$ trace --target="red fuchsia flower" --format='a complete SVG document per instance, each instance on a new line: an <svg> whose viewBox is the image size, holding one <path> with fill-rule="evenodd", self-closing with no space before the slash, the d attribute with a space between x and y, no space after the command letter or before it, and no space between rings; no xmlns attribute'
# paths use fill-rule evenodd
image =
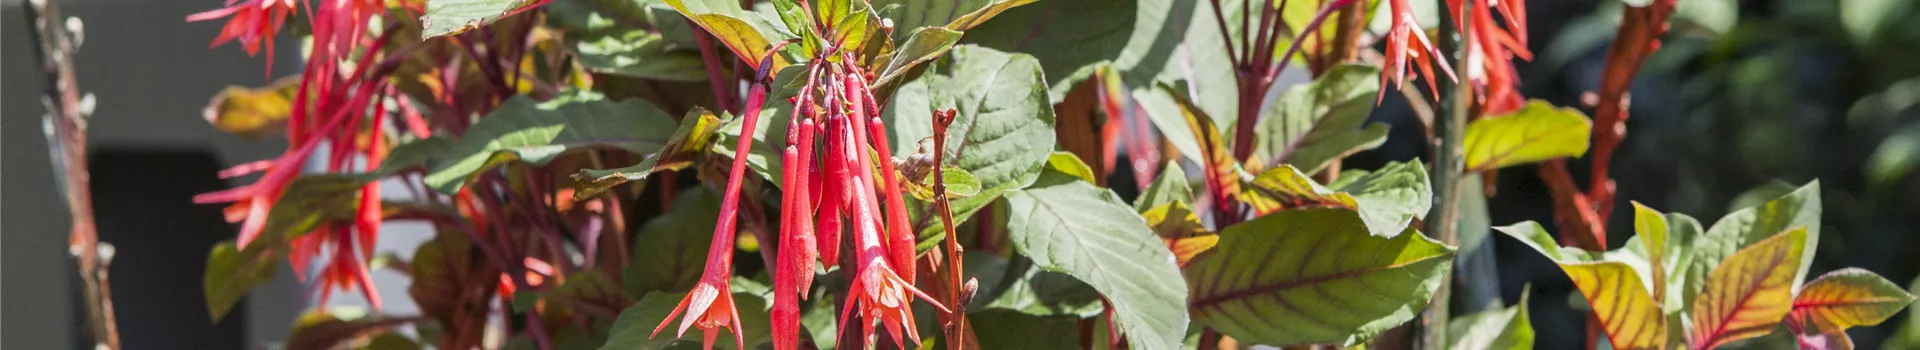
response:
<svg viewBox="0 0 1920 350"><path fill-rule="evenodd" d="M256 55L264 42L267 49L268 72L273 61L273 37L284 25L286 17L295 11L295 0L246 0L242 3L238 0L228 0L225 8L192 14L187 17L187 22L196 22L225 17L231 17L210 45L210 48L238 39L249 55Z"/></svg>
<svg viewBox="0 0 1920 350"><path fill-rule="evenodd" d="M693 289L655 330L653 337L670 325L674 316L685 313L676 337L682 336L689 327L699 327L704 333L703 346L711 349L719 328L728 328L736 336L736 348L744 348L744 339L739 328L739 319L730 288L733 246L739 215L739 195L747 166L745 152L751 148L754 133L771 79L770 72L774 54L787 43L780 43L768 52L769 56L759 62L755 83L750 90L747 105L743 113L741 135L735 149L738 153L729 171L728 182L723 196L721 212L716 224L706 266L702 278Z"/></svg>
<svg viewBox="0 0 1920 350"><path fill-rule="evenodd" d="M1385 65L1386 69L1382 71L1381 80L1383 86L1390 82L1396 87L1405 83L1409 62L1419 66L1421 76L1427 81L1430 91L1438 92L1432 67L1434 62L1438 62L1441 69L1450 80L1456 79L1453 71L1445 62L1445 58L1426 36L1423 29L1417 22L1407 0L1389 0L1391 25L1387 36ZM1383 98L1389 89L1382 88L1377 100Z"/></svg>
<svg viewBox="0 0 1920 350"><path fill-rule="evenodd" d="M1469 30L1471 37L1468 78L1479 91L1477 97L1482 107L1481 115L1502 115L1519 109L1524 103L1524 97L1516 90L1519 83L1512 61L1516 57L1530 61L1533 56L1526 44L1524 2L1520 0L1495 0L1476 4L1467 15L1472 16ZM1460 10L1464 7L1461 0L1449 0L1449 10L1454 18L1463 18ZM1495 10L1499 11L1505 24L1505 28L1494 21L1493 14Z"/></svg>

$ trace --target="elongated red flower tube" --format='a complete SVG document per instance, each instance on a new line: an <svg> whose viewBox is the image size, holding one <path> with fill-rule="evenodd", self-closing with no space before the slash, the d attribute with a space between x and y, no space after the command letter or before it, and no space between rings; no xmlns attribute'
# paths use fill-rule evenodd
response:
<svg viewBox="0 0 1920 350"><path fill-rule="evenodd" d="M746 154L751 149L753 138L771 79L771 57L784 43L779 43L769 53L769 58L761 60L756 75L757 80L750 89L746 108L743 113L740 137L736 144L736 156L729 172L728 182L723 196L721 212L717 220L708 258L702 278L692 290L654 331L653 337L671 323L674 316L686 313L675 337L682 336L690 326L696 326L704 332L703 346L710 349L719 328L727 328L735 335L736 348L744 348L744 339L739 328L739 319L730 287L735 230L739 217L739 198L747 164Z"/></svg>

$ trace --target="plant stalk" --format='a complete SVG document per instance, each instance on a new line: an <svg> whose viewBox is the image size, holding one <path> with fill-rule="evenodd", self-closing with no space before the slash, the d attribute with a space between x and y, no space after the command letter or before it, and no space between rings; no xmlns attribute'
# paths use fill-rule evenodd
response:
<svg viewBox="0 0 1920 350"><path fill-rule="evenodd" d="M44 93L50 110L44 118L54 128L47 136L53 157L51 161L56 174L61 181L71 221L69 244L83 285L83 296L94 345L96 349L119 349L120 345L108 281L108 268L112 255L112 247L99 242L91 200L90 177L87 159L86 122L72 59L77 46L67 28L68 19L60 14L59 0L34 0L26 7L27 23L36 34L34 38L46 85Z"/></svg>
<svg viewBox="0 0 1920 350"><path fill-rule="evenodd" d="M1438 147L1433 149L1435 188L1435 197L1440 200L1426 221L1428 233L1444 244L1456 245L1459 185L1464 173L1462 142L1472 106L1472 91L1468 77L1461 77L1452 85L1439 91L1440 100L1452 99L1452 104L1440 103L1446 110L1434 124L1440 137ZM1446 333L1450 316L1450 305L1453 273L1449 270L1444 272L1442 281L1423 317L1422 349L1444 349L1447 344ZM1456 72L1467 72L1472 41L1471 30L1471 15L1459 18L1446 18L1441 21L1442 44L1445 51L1456 52L1454 63ZM1463 9L1475 7L1475 0L1462 0L1463 14L1469 13ZM1442 13L1447 13L1447 0L1435 0ZM1456 33L1456 40L1446 40L1444 33Z"/></svg>

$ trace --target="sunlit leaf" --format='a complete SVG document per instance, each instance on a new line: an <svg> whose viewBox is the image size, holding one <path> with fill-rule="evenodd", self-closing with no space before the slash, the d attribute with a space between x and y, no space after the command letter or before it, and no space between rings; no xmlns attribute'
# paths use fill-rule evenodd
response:
<svg viewBox="0 0 1920 350"><path fill-rule="evenodd" d="M432 0L426 2L426 13L421 20L423 28L422 37L429 38L451 34L456 34L475 29L501 19L538 2L527 0Z"/></svg>
<svg viewBox="0 0 1920 350"><path fill-rule="evenodd" d="M955 31L966 31L987 21L1010 9L1032 3L1038 0L975 0L941 1L889 0L872 1L873 8L881 9L896 29L896 41L904 41L905 37L898 37L907 34L906 30L910 30L925 27L940 27ZM897 9L885 10L896 5Z"/></svg>
<svg viewBox="0 0 1920 350"><path fill-rule="evenodd" d="M1197 215L1181 201L1171 201L1159 205L1142 213L1143 217L1156 235L1166 242L1169 251L1173 253L1178 264L1184 267L1196 256L1216 246L1220 236L1205 228Z"/></svg>
<svg viewBox="0 0 1920 350"><path fill-rule="evenodd" d="M646 102L635 100L616 102L602 100L596 95L584 94L579 96L563 97L544 103L536 103L523 96L511 99L470 127L452 146L445 155L450 160L432 165L423 181L441 193L452 194L464 187L466 182L495 167L517 161L540 165L570 151L600 147L626 150L635 154L647 154L658 151L670 141L676 128L672 118Z"/></svg>
<svg viewBox="0 0 1920 350"><path fill-rule="evenodd" d="M1282 165L1263 172L1246 183L1239 196L1242 200L1252 206L1257 213L1265 214L1277 211L1305 208L1342 208L1358 210L1358 205L1351 194L1336 192L1319 184L1309 177L1290 165Z"/></svg>
<svg viewBox="0 0 1920 350"><path fill-rule="evenodd" d="M935 59L953 47L962 38L962 32L936 27L927 27L913 30L893 54L887 64L877 72L877 78L872 84L877 86L890 83L902 77L916 66Z"/></svg>
<svg viewBox="0 0 1920 350"><path fill-rule="evenodd" d="M981 208L1007 191L1026 187L1037 178L1054 148L1055 141L1053 107L1046 101L1046 87L1037 61L1027 55L962 45L950 51L946 58L928 68L926 73L902 86L883 113L895 150L910 149L917 141L933 136L931 114L934 109L956 108L958 113L948 132L944 159L948 164L971 173L981 184L978 195L951 200L955 222L965 221ZM940 231L938 220L916 219L914 229L924 235ZM933 216L920 214L931 206L910 206L912 218L928 218Z"/></svg>
<svg viewBox="0 0 1920 350"><path fill-rule="evenodd" d="M941 176L945 181L946 193L950 198L962 198L977 195L981 187L979 180L970 173L963 169L950 166L946 166L941 169ZM908 181L902 182L916 199L929 202L934 200L934 190L933 186L935 178L930 171L925 177L917 181Z"/></svg>
<svg viewBox="0 0 1920 350"><path fill-rule="evenodd" d="M1061 174L1049 173L1032 187L1007 193L1009 234L1014 247L1042 269L1063 272L1085 282L1111 301L1118 328L1137 349L1164 349L1179 347L1188 323L1187 309L1182 305L1188 299L1174 257L1148 228L1144 220L1112 192Z"/></svg>
<svg viewBox="0 0 1920 350"><path fill-rule="evenodd" d="M1536 223L1524 222L1519 224L1494 228L1519 240L1557 263L1574 283L1587 303L1592 309L1591 314L1600 321L1609 341L1615 349L1661 349L1667 345L1668 337L1667 319L1663 314L1661 305L1656 302L1637 269L1625 262L1602 260L1601 254L1560 247L1552 236Z"/></svg>
<svg viewBox="0 0 1920 350"><path fill-rule="evenodd" d="M1094 171L1083 161L1072 153L1056 151L1050 155L1047 164L1048 169L1081 179L1089 183L1097 183Z"/></svg>
<svg viewBox="0 0 1920 350"><path fill-rule="evenodd" d="M1378 68L1361 65L1340 65L1307 84L1297 85L1285 91L1265 112L1266 116L1255 125L1254 154L1249 163L1257 162L1262 165L1248 165L1252 169L1263 169L1277 163L1293 165L1308 174L1317 173L1332 161L1359 151L1377 147L1385 142L1388 129L1387 123L1367 123L1378 89Z"/></svg>
<svg viewBox="0 0 1920 350"><path fill-rule="evenodd" d="M1702 295L1709 285L1705 283L1709 274L1726 259L1741 249L1793 228L1805 228L1805 251L1813 252L1818 250L1821 210L1820 186L1817 180L1798 189L1760 205L1735 211L1716 221L1694 244L1692 259L1687 264L1686 286L1682 294L1685 298L1686 305L1693 305L1697 296ZM1799 268L1791 280L1803 281L1812 262L1812 254L1803 254L1796 263Z"/></svg>
<svg viewBox="0 0 1920 350"><path fill-rule="evenodd" d="M1134 96L1146 107L1155 124L1167 133L1169 140L1173 140L1175 147L1200 164L1208 186L1220 186L1209 190L1216 196L1237 196L1243 194L1240 185L1242 178L1240 165L1228 149L1214 120L1204 111L1189 100L1182 90L1173 86L1162 84L1156 93L1135 92ZM1192 149L1181 149L1184 140ZM1174 135L1184 130L1186 135ZM1177 120L1179 124L1172 124Z"/></svg>
<svg viewBox="0 0 1920 350"><path fill-rule="evenodd" d="M593 72L658 80L690 82L706 82L704 62L697 52L674 49L674 45L657 32L634 30L624 33L581 42L578 47L579 62Z"/></svg>
<svg viewBox="0 0 1920 350"><path fill-rule="evenodd" d="M628 167L605 170L583 170L574 176L579 191L574 194L576 199L588 198L603 192L612 187L632 181L642 181L654 172L663 171L676 171L690 166L694 160L708 151L718 135L718 130L721 124L718 118L703 108L695 107L681 122L679 127L658 152L647 156L642 162Z"/></svg>
<svg viewBox="0 0 1920 350"><path fill-rule="evenodd" d="M398 318L373 315L341 315L323 310L317 309L304 312L296 322L289 337L286 341L284 349L291 350L315 350L344 348L349 341L386 333L393 328L413 322L414 318Z"/></svg>
<svg viewBox="0 0 1920 350"><path fill-rule="evenodd" d="M1062 101L1069 90L1091 76L1098 66L1113 64L1126 68L1141 66L1162 66L1179 44L1178 38L1160 38L1169 31L1185 28L1193 4L1169 0L1046 0L1010 9L970 30L963 41L1007 51L1029 53L1040 60L1051 88L1050 101ZM1126 83L1148 87L1152 80L1145 78L1130 79Z"/></svg>
<svg viewBox="0 0 1920 350"><path fill-rule="evenodd" d="M1424 218L1431 207L1433 200L1426 167L1417 159L1406 162L1391 162L1374 171L1344 176L1334 184L1334 190L1351 195L1352 200L1358 207L1362 218L1374 235L1386 236L1398 233L1415 219Z"/></svg>
<svg viewBox="0 0 1920 350"><path fill-rule="evenodd" d="M1845 330L1852 327L1878 325L1899 312L1916 299L1912 294L1882 277L1864 269L1848 268L1827 273L1810 282L1794 297L1791 310L1786 322L1789 328L1799 335L1825 334L1830 337L1845 338Z"/></svg>
<svg viewBox="0 0 1920 350"><path fill-rule="evenodd" d="M1545 102L1536 100L1528 103L1524 108L1509 115L1493 117L1474 121L1467 128L1463 142L1466 167L1471 171L1480 171L1565 157L1575 157L1584 154L1588 148L1591 123L1581 112L1568 108L1559 108Z"/></svg>
<svg viewBox="0 0 1920 350"><path fill-rule="evenodd" d="M1531 325L1527 304L1532 286L1524 288L1518 303L1510 307L1457 317L1449 321L1448 338L1453 342L1446 349L1461 350L1521 350L1534 349L1535 333Z"/></svg>
<svg viewBox="0 0 1920 350"><path fill-rule="evenodd" d="M991 292L975 295L976 307L970 306L969 310L1006 310L1033 316L1084 318L1100 314L1103 308L1100 294L1087 284L1066 273L1045 270L1035 265L1031 259L1023 256L1013 256L1011 260L989 255L975 257L970 255L967 261L971 269L977 263L986 266L996 265L1004 267L999 278L992 280L982 279L981 283L996 282L994 286L983 285L979 288L992 288ZM988 272L968 270L968 273Z"/></svg>
<svg viewBox="0 0 1920 350"><path fill-rule="evenodd" d="M300 80L296 77L288 77L277 80L266 87L252 88L237 86L229 86L214 97L204 111L204 116L216 129L250 138L255 138L284 131L283 125L291 113L293 100L298 90Z"/></svg>
<svg viewBox="0 0 1920 350"><path fill-rule="evenodd" d="M1244 343L1271 345L1322 344L1352 345L1415 318L1426 305L1451 266L1452 249L1411 231L1390 238L1371 235L1354 211L1343 209L1309 209L1277 212L1229 227L1220 233L1221 241L1211 252L1200 255L1185 268L1187 282L1192 290L1191 306L1196 320Z"/></svg>
<svg viewBox="0 0 1920 350"><path fill-rule="evenodd" d="M773 37L774 31L765 29L757 22L763 20L756 14L752 14L740 9L738 3L730 0L665 0L665 2L711 34L750 66L759 66L759 60L764 59L772 48L771 44L786 39ZM786 58L775 54L772 68L778 70L792 63Z"/></svg>
<svg viewBox="0 0 1920 350"><path fill-rule="evenodd" d="M1805 250L1807 237L1805 228L1796 228L1759 242L1738 251L1716 267L1704 282L1708 287L1702 296L1695 300L1690 311L1694 329L1690 341L1698 349L1712 349L1729 342L1764 335L1770 332L1792 308L1795 281L1792 269Z"/></svg>
<svg viewBox="0 0 1920 350"><path fill-rule="evenodd" d="M1191 201L1193 197L1184 171L1176 161L1168 161L1159 173L1158 177L1141 194L1134 204L1136 211L1143 212L1166 203Z"/></svg>

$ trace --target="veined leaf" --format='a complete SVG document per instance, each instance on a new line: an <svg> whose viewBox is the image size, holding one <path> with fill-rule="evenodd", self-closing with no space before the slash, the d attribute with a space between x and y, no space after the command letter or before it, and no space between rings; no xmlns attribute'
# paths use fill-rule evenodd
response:
<svg viewBox="0 0 1920 350"><path fill-rule="evenodd" d="M757 15L751 15L739 8L737 2L716 0L665 0L666 3L710 33L750 66L757 67L760 60L766 57L773 44L786 39L773 37L774 32L752 21L760 19ZM779 55L774 55L773 69L778 70L792 63L787 58Z"/></svg>
<svg viewBox="0 0 1920 350"><path fill-rule="evenodd" d="M1118 330L1125 334L1135 349L1168 349L1180 346L1188 323L1187 309L1181 304L1188 298L1174 257L1148 228L1144 220L1110 191L1055 173L1049 173L1029 188L1007 193L1009 235L1014 247L1032 259L1035 265L1046 270L1064 272L1091 286L1112 302Z"/></svg>
<svg viewBox="0 0 1920 350"><path fill-rule="evenodd" d="M1037 178L1054 148L1055 141L1053 107L1045 100L1046 87L1037 61L1026 55L970 46L960 46L949 52L946 59L928 68L926 74L904 84L883 112L895 149L908 149L918 141L932 136L931 112L936 108L956 108L959 114L948 131L945 158L948 165L962 169L974 175L981 185L978 195L951 200L955 222L962 222L1007 191L1026 187ZM924 214L931 206L909 206L916 219L914 229L924 235L941 231L939 222Z"/></svg>
<svg viewBox="0 0 1920 350"><path fill-rule="evenodd" d="M1253 207L1256 212L1262 215L1283 210L1310 208L1341 208L1358 210L1359 206L1350 194L1336 192L1321 185L1290 165L1282 165L1263 172L1247 183L1239 194L1239 198Z"/></svg>
<svg viewBox="0 0 1920 350"><path fill-rule="evenodd" d="M1463 144L1466 166L1469 171L1480 171L1565 157L1574 157L1585 153L1589 145L1590 121L1579 111L1568 108L1557 108L1545 102L1536 100L1528 103L1524 108L1509 115L1483 119L1472 122L1467 128Z"/></svg>
<svg viewBox="0 0 1920 350"><path fill-rule="evenodd" d="M1340 209L1308 209L1277 212L1229 227L1220 234L1221 243L1210 252L1199 256L1185 268L1195 319L1242 342L1267 345L1324 344L1352 345L1414 318L1426 305L1451 266L1452 249L1411 231L1390 238L1370 235L1355 211Z"/></svg>
<svg viewBox="0 0 1920 350"><path fill-rule="evenodd" d="M1162 66L1179 44L1179 38L1161 38L1178 34L1167 31L1185 30L1192 3L1166 0L1048 0L1013 8L968 31L965 42L1008 51L1028 53L1040 59L1050 86L1050 101L1061 102L1070 90L1092 76L1098 67L1112 65L1124 68L1139 66ZM1152 82L1149 78L1136 78L1125 79L1134 86L1149 86Z"/></svg>
<svg viewBox="0 0 1920 350"><path fill-rule="evenodd" d="M1805 228L1795 228L1740 250L1716 267L1705 281L1708 287L1700 298L1696 299L1691 309L1694 330L1691 342L1698 349L1712 349L1729 342L1764 335L1770 332L1792 308L1794 277L1792 269L1803 253L1807 236Z"/></svg>
<svg viewBox="0 0 1920 350"><path fill-rule="evenodd" d="M1010 261L989 254L981 257L983 262L1005 266L999 278L992 280L982 279L981 283L998 282L989 294L976 294L977 307L969 307L970 310L1006 310L1028 315L1046 317L1063 316L1075 318L1093 317L1100 314L1103 309L1100 294L1087 284L1066 273L1045 270L1034 265L1030 258L1015 255Z"/></svg>
<svg viewBox="0 0 1920 350"><path fill-rule="evenodd" d="M1558 246L1554 238L1535 222L1524 222L1514 225L1494 228L1519 240L1556 262L1575 284L1592 310L1592 315L1599 320L1614 349L1663 349L1667 344L1669 330L1660 304L1655 301L1638 271L1626 262L1602 260L1601 254Z"/></svg>
<svg viewBox="0 0 1920 350"><path fill-rule="evenodd" d="M423 38L429 38L451 34L456 34L481 27L517 12L536 2L532 0L432 0L426 2L426 12L421 21L424 28Z"/></svg>
<svg viewBox="0 0 1920 350"><path fill-rule="evenodd" d="M1254 154L1248 167L1252 169L1263 169L1272 164L1290 164L1309 174L1318 172L1332 161L1359 151L1377 147L1385 142L1389 126L1385 123L1367 123L1379 85L1376 79L1380 69L1363 65L1340 65L1309 83L1291 87L1267 108L1265 117L1255 125Z"/></svg>
<svg viewBox="0 0 1920 350"><path fill-rule="evenodd" d="M1653 295L1657 300L1666 297L1668 266L1668 235L1669 231L1668 222L1663 214L1636 201L1632 203L1635 209L1634 222L1634 229L1645 253L1645 257L1651 265Z"/></svg>
<svg viewBox="0 0 1920 350"><path fill-rule="evenodd" d="M1158 176L1141 194L1134 204L1136 210L1144 213L1150 209L1166 203L1190 201L1193 197L1183 169L1178 165L1177 161L1168 161L1163 167Z"/></svg>
<svg viewBox="0 0 1920 350"><path fill-rule="evenodd" d="M591 71L608 74L669 81L694 82L706 82L704 62L697 53L684 50L675 50L674 45L658 33L641 30L633 30L623 33L580 42L577 51L580 55L580 63Z"/></svg>
<svg viewBox="0 0 1920 350"><path fill-rule="evenodd" d="M1175 256L1177 264L1184 267L1196 256L1216 246L1219 240L1219 236L1205 228L1198 216L1181 201L1171 201L1159 205L1142 213L1143 217L1156 235L1166 242L1167 248Z"/></svg>
<svg viewBox="0 0 1920 350"><path fill-rule="evenodd" d="M576 200L592 197L610 188L627 182L644 180L652 173L660 171L676 171L690 166L694 160L708 151L718 135L718 130L722 124L714 114L700 107L695 107L683 119L679 127L658 152L650 155L640 163L622 168L606 170L584 170L573 176L579 190L574 196Z"/></svg>
<svg viewBox="0 0 1920 350"><path fill-rule="evenodd" d="M1148 119L1179 155L1200 164L1207 164L1207 158L1197 131L1187 125L1186 113L1175 99L1175 94L1169 93L1159 88L1135 89L1131 94L1134 100L1142 106Z"/></svg>
<svg viewBox="0 0 1920 350"><path fill-rule="evenodd" d="M698 344L702 341L697 336L682 338L666 334L655 337L651 336L653 328L664 320L686 293L670 293L657 292L648 294L637 303L622 311L611 327L611 333L600 350L618 350L641 349L645 350L662 349L681 344ZM771 341L767 302L759 294L735 291L733 297L740 324L736 326L743 334L747 348L754 348ZM733 335L728 327L722 327L714 331L719 339L732 339ZM714 341L714 348L732 349L734 344L730 341Z"/></svg>
<svg viewBox="0 0 1920 350"><path fill-rule="evenodd" d="M880 9L893 24L894 28L913 29L925 27L940 27L955 31L967 31L1010 9L1032 3L1038 0L975 0L941 1L889 0L872 1L873 8ZM896 30L894 41L904 41L905 31ZM899 7L892 10L887 9L895 6Z"/></svg>
<svg viewBox="0 0 1920 350"><path fill-rule="evenodd" d="M1806 232L1805 251L1818 251L1821 210L1820 188L1818 181L1814 181L1791 192L1760 205L1739 210L1729 214L1714 223L1695 243L1691 259L1687 263L1686 287L1683 293L1687 305L1692 305L1696 297L1703 294L1708 274L1736 251L1793 228L1804 227ZM1811 254L1801 255L1793 281L1803 281L1812 261Z"/></svg>
<svg viewBox="0 0 1920 350"><path fill-rule="evenodd" d="M878 78L871 84L875 86L885 85L903 77L916 66L935 59L953 47L962 38L962 32L938 27L923 27L912 31L904 43L894 52L885 67L877 72Z"/></svg>
<svg viewBox="0 0 1920 350"><path fill-rule="evenodd" d="M959 198L970 197L979 193L981 184L972 174L963 169L945 165L941 170L941 176L945 181L946 191L949 198ZM934 185L935 177L929 172L924 177L916 181L906 181L902 182L916 199L931 202L934 198Z"/></svg>
<svg viewBox="0 0 1920 350"><path fill-rule="evenodd" d="M524 96L514 97L469 128L444 155L451 156L450 160L431 165L423 181L443 194L455 194L469 181L481 173L510 162L521 161L537 165L543 164L568 151L597 147L622 149L637 154L646 154L658 151L673 137L673 119L646 102L635 100L616 102L601 100L598 95L584 94L577 96L566 96L544 103L536 103Z"/></svg>
<svg viewBox="0 0 1920 350"><path fill-rule="evenodd" d="M1446 349L1461 350L1525 350L1534 348L1535 332L1531 326L1527 303L1531 288L1530 284L1525 288L1518 303L1514 306L1455 318L1450 321L1448 332L1452 343Z"/></svg>
<svg viewBox="0 0 1920 350"><path fill-rule="evenodd" d="M1083 180L1089 183L1097 183L1094 171L1083 160L1069 152L1056 151L1051 154L1047 162L1047 168L1051 170Z"/></svg>
<svg viewBox="0 0 1920 350"><path fill-rule="evenodd" d="M711 232L719 214L720 199L717 193L705 187L694 187L681 192L664 214L642 226L633 242L632 259L623 271L622 282L628 295L638 298L653 292L686 292L699 280L711 242Z"/></svg>
<svg viewBox="0 0 1920 350"><path fill-rule="evenodd" d="M1389 236L1399 232L1417 218L1423 218L1430 209L1433 201L1425 166L1416 159L1406 162L1391 162L1374 171L1344 176L1332 186L1337 191L1351 195L1370 231L1376 236Z"/></svg>
<svg viewBox="0 0 1920 350"><path fill-rule="evenodd" d="M1233 200L1246 200L1237 198L1243 193L1240 187L1243 177L1239 162L1233 158L1212 118L1207 113L1187 99L1182 89L1170 85L1160 84L1158 94L1135 93L1135 97L1145 104L1158 107L1148 107L1149 114L1163 114L1154 118L1157 125L1163 124L1161 120L1178 118L1189 133L1188 140L1194 142L1189 157L1193 157L1201 166L1211 195L1216 196L1215 201L1224 201L1229 197L1237 197ZM1170 136L1180 128L1169 128L1163 125L1161 130L1166 130ZM1179 142L1175 142L1176 148L1180 146Z"/></svg>
<svg viewBox="0 0 1920 350"><path fill-rule="evenodd" d="M1891 317L1913 302L1916 298L1905 290L1882 277L1864 269L1847 268L1828 273L1808 283L1794 298L1792 308L1786 322L1789 328L1799 335L1824 334L1830 337L1846 338L1845 330L1852 327L1877 325Z"/></svg>

